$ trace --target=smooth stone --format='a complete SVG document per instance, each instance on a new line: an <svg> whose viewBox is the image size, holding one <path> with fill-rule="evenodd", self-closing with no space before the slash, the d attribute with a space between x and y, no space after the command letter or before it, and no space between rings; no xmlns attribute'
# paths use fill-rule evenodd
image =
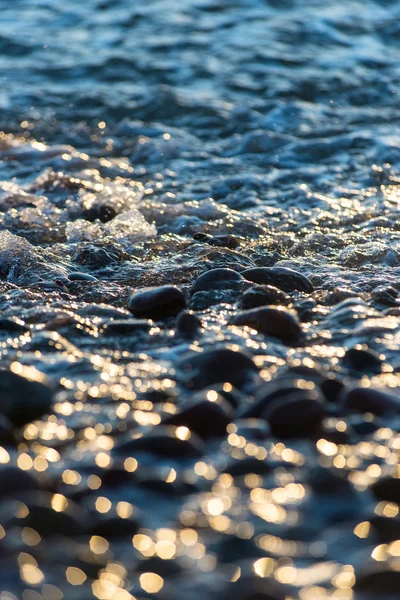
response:
<svg viewBox="0 0 400 600"><path fill-rule="evenodd" d="M0 318L0 332L9 332L18 333L18 335L22 335L30 331L29 327L22 322L14 319L8 318Z"/></svg>
<svg viewBox="0 0 400 600"><path fill-rule="evenodd" d="M229 268L215 268L217 269L212 269L204 273L197 278L193 284L191 290L191 295L195 294L196 292L223 289L221 290L232 289L240 289L245 280L241 274Z"/></svg>
<svg viewBox="0 0 400 600"><path fill-rule="evenodd" d="M359 387L358 386L345 390L340 398L344 409L349 412L364 413L371 413L380 416L392 413L400 413L400 396L394 394L380 389Z"/></svg>
<svg viewBox="0 0 400 600"><path fill-rule="evenodd" d="M315 315L314 310L316 306L316 302L310 298L304 298L294 303L293 308L297 313L299 317L302 322L308 322L314 319Z"/></svg>
<svg viewBox="0 0 400 600"><path fill-rule="evenodd" d="M357 591L366 592L368 600L373 594L379 600L395 600L398 596L398 591L400 588L400 571L396 570L391 570L387 563L377 563L375 562L368 566L366 565L356 571L356 580L353 588Z"/></svg>
<svg viewBox="0 0 400 600"><path fill-rule="evenodd" d="M116 446L115 451L116 455L123 455L128 456L138 452L146 452L154 454L161 457L180 458L184 459L189 458L201 457L204 452L203 441L195 434L191 433L189 439L180 439L176 433L177 428L172 426L157 426L156 428L142 437L128 440Z"/></svg>
<svg viewBox="0 0 400 600"><path fill-rule="evenodd" d="M342 393L345 386L344 382L339 378L332 374L328 374L326 378L320 383L320 387L327 401L333 403L337 403Z"/></svg>
<svg viewBox="0 0 400 600"><path fill-rule="evenodd" d="M128 308L133 315L138 317L161 318L177 315L180 311L186 307L186 303L183 293L178 287L170 285L163 285L165 286L146 288L138 291L131 296L128 303Z"/></svg>
<svg viewBox="0 0 400 600"><path fill-rule="evenodd" d="M206 395L209 392L217 393L225 399L235 411L241 403L246 401L246 397L238 390L230 384L224 384L220 383L210 386L209 388L203 389L201 393Z"/></svg>
<svg viewBox="0 0 400 600"><path fill-rule="evenodd" d="M274 286L286 292L299 291L310 293L314 290L314 288L310 280L299 272L289 268L283 267L256 267L258 268L247 269L241 273L246 279L255 283Z"/></svg>
<svg viewBox="0 0 400 600"><path fill-rule="evenodd" d="M187 338L191 338L195 336L202 327L202 322L196 315L191 312L187 311L183 311L178 315L176 323L176 330L177 334L183 337Z"/></svg>
<svg viewBox="0 0 400 600"><path fill-rule="evenodd" d="M106 539L123 536L134 535L139 531L140 525L134 514L126 518L120 518L115 512L97 516L99 515L96 512L96 518L90 530L90 535L97 535L105 538Z"/></svg>
<svg viewBox="0 0 400 600"><path fill-rule="evenodd" d="M11 445L15 445L16 439L13 431L13 427L11 421L4 415L0 414L0 445L6 446Z"/></svg>
<svg viewBox="0 0 400 600"><path fill-rule="evenodd" d="M216 600L285 600L286 596L284 589L277 581L270 577L260 577L250 575L240 576L236 582L230 583L222 593L217 595Z"/></svg>
<svg viewBox="0 0 400 600"><path fill-rule="evenodd" d="M339 287L327 293L325 297L325 305L331 306L339 303L347 299L357 296L357 293L352 290L348 288L343 287Z"/></svg>
<svg viewBox="0 0 400 600"><path fill-rule="evenodd" d="M382 304L389 306L395 306L399 304L398 297L397 299L398 294L395 288L391 286L386 285L382 285L372 290L371 294L371 298L375 301Z"/></svg>
<svg viewBox="0 0 400 600"><path fill-rule="evenodd" d="M274 402L278 400L283 400L302 389L302 380L299 378L295 379L293 378L277 377L277 378L263 384L256 391L255 399L252 404L244 405L242 411L240 411L238 417L247 419L252 418L259 418L263 414L264 410Z"/></svg>
<svg viewBox="0 0 400 600"><path fill-rule="evenodd" d="M190 353L183 357L178 364L178 368L181 372L186 386L196 389L202 389L211 386L215 384L228 382L238 389L243 388L246 384L250 383L256 374L258 374L258 369L251 357L246 351L242 350L235 351L224 347L220 347L198 353Z"/></svg>
<svg viewBox="0 0 400 600"><path fill-rule="evenodd" d="M384 500L395 503L400 504L400 478L388 476L383 477L379 479L371 485L370 489L374 496L380 500Z"/></svg>
<svg viewBox="0 0 400 600"><path fill-rule="evenodd" d="M99 280L94 276L86 273L78 272L72 272L68 274L68 279L71 281L90 281L95 282Z"/></svg>
<svg viewBox="0 0 400 600"><path fill-rule="evenodd" d="M219 235L213 236L209 234L201 233L197 233L193 235L193 239L200 242L219 247L225 247L234 250L240 246L240 242L235 236L229 235Z"/></svg>
<svg viewBox="0 0 400 600"><path fill-rule="evenodd" d="M123 319L121 320L117 320L111 321L103 326L102 333L105 335L127 335L138 332L148 332L152 326L152 322L148 320L144 319Z"/></svg>
<svg viewBox="0 0 400 600"><path fill-rule="evenodd" d="M237 476L241 476L251 474L263 475L271 471L273 467L264 460L257 459L256 457L246 457L243 459L231 459L223 470L223 472L229 474L234 477Z"/></svg>
<svg viewBox="0 0 400 600"><path fill-rule="evenodd" d="M24 527L30 527L36 530L40 535L46 536L59 535L72 536L85 535L90 528L91 521L89 513L79 505L68 499L68 503L64 510L58 512L52 508L51 503L53 494L36 493L29 498L24 498L24 503L27 507L29 511L26 517L20 518L15 518L15 524Z"/></svg>
<svg viewBox="0 0 400 600"><path fill-rule="evenodd" d="M356 371L368 371L376 373L381 372L382 365L382 361L378 354L374 351L361 348L352 348L347 350L343 359L343 364L347 367Z"/></svg>
<svg viewBox="0 0 400 600"><path fill-rule="evenodd" d="M284 292L276 287L269 285L256 285L245 292L240 300L240 305L244 310L270 305L289 305L291 301L290 297Z"/></svg>
<svg viewBox="0 0 400 600"><path fill-rule="evenodd" d="M260 441L268 439L271 435L271 431L268 423L264 419L252 418L245 418L241 419L235 420L234 424L237 428L236 432L238 436L242 436L248 440L256 440Z"/></svg>
<svg viewBox="0 0 400 600"><path fill-rule="evenodd" d="M264 308L253 309L239 313L232 318L230 324L237 326L247 326L252 328L265 335L274 337L286 344L290 345L299 343L302 337L302 330L296 315L285 309L279 308L262 307Z"/></svg>
<svg viewBox="0 0 400 600"><path fill-rule="evenodd" d="M8 465L1 465L0 470L0 498L23 498L26 493L39 490L39 484L35 477L30 473L12 465L6 464Z"/></svg>
<svg viewBox="0 0 400 600"><path fill-rule="evenodd" d="M288 396L283 400L277 400L265 410L263 415L270 424L272 433L275 436L284 438L299 437L306 437L313 434L319 427L326 414L325 408L318 395L315 391L305 390L301 390Z"/></svg>
<svg viewBox="0 0 400 600"><path fill-rule="evenodd" d="M217 394L215 399L211 400L207 399L207 394L205 394L205 398L196 400L189 406L181 408L181 411L170 416L163 420L163 424L167 425L182 426L186 427L203 439L207 439L213 437L222 437L227 435L227 427L231 421L232 409L228 402L221 396Z"/></svg>
<svg viewBox="0 0 400 600"><path fill-rule="evenodd" d="M381 425L379 421L376 416L372 419L368 418L364 418L364 414L355 414L350 416L347 420L348 423L356 434L363 436L367 436L372 434L379 429Z"/></svg>
<svg viewBox="0 0 400 600"><path fill-rule="evenodd" d="M14 425L19 426L23 425L41 417L50 411L52 403L52 392L48 386L38 381L31 381L22 376L16 374L11 371L4 370L0 370L0 412L8 418Z"/></svg>
<svg viewBox="0 0 400 600"><path fill-rule="evenodd" d="M382 543L389 543L400 539L400 517L392 518L376 515L374 514L369 520L374 531L379 538Z"/></svg>
<svg viewBox="0 0 400 600"><path fill-rule="evenodd" d="M110 202L97 203L87 210L85 214L85 219L92 222L99 219L102 223L106 223L110 221L117 216L118 212L112 201L108 201Z"/></svg>
<svg viewBox="0 0 400 600"><path fill-rule="evenodd" d="M355 493L350 483L344 474L342 477L340 470L326 468L318 465L310 469L308 473L308 483L311 487L314 493L321 495L325 495L329 496L334 495L345 495L349 494L353 495Z"/></svg>

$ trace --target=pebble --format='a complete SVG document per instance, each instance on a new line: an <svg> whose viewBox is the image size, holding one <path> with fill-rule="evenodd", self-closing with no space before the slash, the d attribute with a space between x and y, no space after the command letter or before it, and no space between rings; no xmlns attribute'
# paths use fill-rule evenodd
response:
<svg viewBox="0 0 400 600"><path fill-rule="evenodd" d="M247 269L241 273L248 280L258 284L274 286L286 292L300 291L310 293L314 290L313 286L310 280L299 272L285 267L256 267L258 268Z"/></svg>
<svg viewBox="0 0 400 600"><path fill-rule="evenodd" d="M217 600L283 600L287 597L282 586L271 577L262 577L248 575L242 576L235 582L229 584L224 592L217 596Z"/></svg>
<svg viewBox="0 0 400 600"><path fill-rule="evenodd" d="M247 290L240 299L240 304L242 308L246 310L262 306L273 305L283 305L287 306L291 303L291 299L287 294L276 287L269 285L255 285L255 286Z"/></svg>
<svg viewBox="0 0 400 600"><path fill-rule="evenodd" d="M189 311L183 311L178 315L176 323L176 330L177 334L189 339L195 336L199 331L202 327L202 323L200 319L193 313Z"/></svg>
<svg viewBox="0 0 400 600"><path fill-rule="evenodd" d="M0 472L0 498L6 497L13 498L23 498L27 492L31 492L39 489L39 485L37 480L32 474L13 465L8 464L6 465L1 465Z"/></svg>
<svg viewBox="0 0 400 600"><path fill-rule="evenodd" d="M375 497L380 500L384 500L395 503L400 504L400 477L393 477L388 475L380 478L375 483L374 482L370 488Z"/></svg>
<svg viewBox="0 0 400 600"><path fill-rule="evenodd" d="M90 529L91 520L88 512L81 506L68 499L66 506L64 500L60 499L62 510L55 510L52 506L53 494L46 494L41 492L24 498L24 503L30 512L24 517L14 519L16 524L22 527L29 527L35 529L41 536L49 536L64 535L69 537L83 535Z"/></svg>
<svg viewBox="0 0 400 600"><path fill-rule="evenodd" d="M201 291L219 290L234 289L243 289L243 284L247 284L244 278L240 273L228 268L215 268L217 269L212 269L204 273L197 278L193 284L191 290L191 295Z"/></svg>
<svg viewBox="0 0 400 600"><path fill-rule="evenodd" d="M181 411L170 416L163 420L164 425L185 426L202 438L205 439L212 437L221 437L227 435L227 427L231 420L232 409L229 403L220 394L209 392L200 396L200 398L193 398L190 406L181 408ZM203 400L201 396L205 396Z"/></svg>
<svg viewBox="0 0 400 600"><path fill-rule="evenodd" d="M33 381L7 370L0 370L0 413L7 417L15 426L20 426L39 418L50 411L52 403L52 392L48 386L38 381Z"/></svg>
<svg viewBox="0 0 400 600"><path fill-rule="evenodd" d="M14 332L19 334L17 335L22 335L30 331L28 326L25 325L22 321L14 319L8 318L0 318L0 332Z"/></svg>
<svg viewBox="0 0 400 600"><path fill-rule="evenodd" d="M72 272L68 274L68 279L71 281L90 281L95 282L99 280L94 276L86 273L78 272Z"/></svg>
<svg viewBox="0 0 400 600"><path fill-rule="evenodd" d="M115 320L111 321L103 326L102 331L103 335L127 335L139 332L148 332L153 325L151 321L144 319L123 319L119 320Z"/></svg>
<svg viewBox="0 0 400 600"><path fill-rule="evenodd" d="M383 389L371 388L367 388L356 386L345 389L341 396L341 402L345 410L349 412L370 413L380 416L392 413L400 413L400 396L394 394Z"/></svg>
<svg viewBox="0 0 400 600"><path fill-rule="evenodd" d="M206 350L202 352L190 353L183 357L178 364L178 368L187 387L198 389L202 389L220 383L229 383L240 390L252 381L258 372L258 369L248 352L244 350L235 351L225 347L218 347L210 350Z"/></svg>
<svg viewBox="0 0 400 600"><path fill-rule="evenodd" d="M300 344L302 337L302 330L297 317L294 313L286 309L280 308L263 307L249 310L239 313L231 319L230 325L247 326L252 328L259 332L276 338L286 344L293 345Z"/></svg>
<svg viewBox="0 0 400 600"><path fill-rule="evenodd" d="M203 442L197 435L189 432L181 431L177 427L163 425L156 428L142 437L128 440L116 446L115 453L120 456L128 456L138 452L148 452L161 457L178 458L183 459L201 457L204 451Z"/></svg>
<svg viewBox="0 0 400 600"><path fill-rule="evenodd" d="M106 539L130 535L134 535L139 531L140 525L138 519L133 515L122 518L113 510L112 512L102 515L96 512L95 516L95 520L90 530L90 535L95 535L103 537Z"/></svg>
<svg viewBox="0 0 400 600"><path fill-rule="evenodd" d="M193 237L194 240L214 246L221 247L225 247L234 250L240 246L240 242L235 236L229 235L220 235L212 236L208 234L202 233L196 233Z"/></svg>
<svg viewBox="0 0 400 600"><path fill-rule="evenodd" d="M298 392L287 396L284 400L277 400L271 405L267 407L263 415L270 424L273 435L281 438L302 437L306 437L315 433L326 414L325 407L319 396L315 391L305 390L299 390Z"/></svg>
<svg viewBox="0 0 400 600"><path fill-rule="evenodd" d="M178 287L170 285L165 285L158 287L145 288L133 294L130 298L128 304L128 308L133 315L139 317L156 318L163 318L177 315L180 311L186 307L186 303L183 293Z"/></svg>
<svg viewBox="0 0 400 600"><path fill-rule="evenodd" d="M355 370L356 371L367 371L375 373L381 372L382 366L382 361L378 353L368 349L354 347L347 350L343 359L343 364L347 367Z"/></svg>

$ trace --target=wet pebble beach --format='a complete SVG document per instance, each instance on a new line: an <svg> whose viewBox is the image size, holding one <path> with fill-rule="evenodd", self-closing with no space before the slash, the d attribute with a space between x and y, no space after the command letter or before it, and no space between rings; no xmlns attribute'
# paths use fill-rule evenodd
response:
<svg viewBox="0 0 400 600"><path fill-rule="evenodd" d="M400 93L399 64L400 2L288 0L136 0L21 0L0 2L0 600L399 600L400 588Z"/></svg>

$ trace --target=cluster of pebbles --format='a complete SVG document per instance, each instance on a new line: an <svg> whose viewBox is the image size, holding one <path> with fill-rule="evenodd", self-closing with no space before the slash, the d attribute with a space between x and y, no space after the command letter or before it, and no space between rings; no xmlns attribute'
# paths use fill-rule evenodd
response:
<svg viewBox="0 0 400 600"><path fill-rule="evenodd" d="M206 260L176 286L170 269L171 282L153 286L119 284L116 301L116 286L101 282L103 264L93 266L108 244L75 244L66 274L51 271L24 285L9 282L19 276L20 263L36 263L35 274L44 268L38 249L12 233L2 232L2 255L7 271L2 283L0 329L2 356L0 379L0 599L49 600L96 598L107 600L199 598L250 600L395 599L400 585L400 401L397 370L385 357L384 345L396 354L399 323L395 289L359 296L346 287L324 290L317 278L286 266L257 266L239 235L194 234L190 248L217 249L215 266ZM70 259L58 251L58 269ZM118 258L125 266L134 260L127 255Z"/></svg>

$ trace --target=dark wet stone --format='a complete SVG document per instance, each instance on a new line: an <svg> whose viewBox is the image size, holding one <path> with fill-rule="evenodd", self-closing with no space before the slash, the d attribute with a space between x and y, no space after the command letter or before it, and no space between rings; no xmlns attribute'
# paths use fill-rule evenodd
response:
<svg viewBox="0 0 400 600"><path fill-rule="evenodd" d="M128 308L136 317L162 318L176 315L186 307L184 295L178 287L170 285L160 286L161 287L146 288L138 291L131 296L128 303Z"/></svg>
<svg viewBox="0 0 400 600"><path fill-rule="evenodd" d="M0 412L4 415L15 425L20 426L40 417L49 412L52 404L52 393L49 387L42 383L37 381L31 381L10 371L4 370L0 370Z"/></svg>
<svg viewBox="0 0 400 600"><path fill-rule="evenodd" d="M344 409L349 412L370 413L380 416L392 413L400 413L400 396L391 392L375 388L354 387L344 391L341 399Z"/></svg>
<svg viewBox="0 0 400 600"><path fill-rule="evenodd" d="M105 335L127 335L132 334L138 332L147 332L151 329L152 325L151 321L144 319L125 319L121 320L117 320L111 321L103 326L102 333Z"/></svg>
<svg viewBox="0 0 400 600"><path fill-rule="evenodd" d="M231 324L238 326L247 326L257 330L259 332L276 338L285 343L290 345L300 343L302 336L302 330L296 315L285 309L280 309L268 307L253 309L239 313L231 319Z"/></svg>
<svg viewBox="0 0 400 600"><path fill-rule="evenodd" d="M224 347L221 347L198 353L190 353L183 357L178 364L178 368L181 372L186 385L196 389L202 389L218 383L223 383L227 382L240 389L252 380L258 371L257 367L248 353L244 350L234 351Z"/></svg>
<svg viewBox="0 0 400 600"><path fill-rule="evenodd" d="M108 265L117 262L123 258L111 250L90 244L84 244L77 247L72 257L73 262L95 269L101 268Z"/></svg>
<svg viewBox="0 0 400 600"><path fill-rule="evenodd" d="M176 427L170 426L158 426L158 427L140 438L128 440L116 446L115 451L117 455L127 456L132 455L136 452L146 452L154 454L161 457L180 458L193 458L202 456L204 451L202 440L196 435L192 433L188 439L180 439L176 434Z"/></svg>
<svg viewBox="0 0 400 600"><path fill-rule="evenodd" d="M22 335L30 331L29 327L23 323L14 319L8 318L0 318L0 332L8 332L17 333L18 335Z"/></svg>
<svg viewBox="0 0 400 600"><path fill-rule="evenodd" d="M289 305L291 301L290 297L284 292L276 287L269 285L256 285L245 292L240 300L240 306L244 309L250 309L263 306L272 305Z"/></svg>
<svg viewBox="0 0 400 600"><path fill-rule="evenodd" d="M183 311L178 315L176 323L176 330L178 334L186 338L193 338L202 327L202 322L196 315L191 312L187 311Z"/></svg>
<svg viewBox="0 0 400 600"><path fill-rule="evenodd" d="M308 293L312 292L314 288L310 280L299 272L285 267L256 267L258 268L248 269L242 272L242 275L248 280L258 284L274 286L286 292L301 291Z"/></svg>
<svg viewBox="0 0 400 600"><path fill-rule="evenodd" d="M224 592L223 592L217 596L217 600L285 600L286 596L284 589L277 581L269 577L264 578L255 576L248 575L246 576L242 576L235 582L228 584Z"/></svg>
<svg viewBox="0 0 400 600"><path fill-rule="evenodd" d="M235 289L241 289L245 281L241 274L229 268L215 268L217 269L212 269L201 275L196 279L191 288L191 295L201 291Z"/></svg>
<svg viewBox="0 0 400 600"><path fill-rule="evenodd" d="M240 242L235 236L229 235L219 235L213 236L208 234L202 233L197 233L192 236L194 240L214 246L221 247L225 247L233 250L240 246Z"/></svg>
<svg viewBox="0 0 400 600"><path fill-rule="evenodd" d="M316 306L316 302L310 298L306 298L296 302L293 306L293 308L297 313L299 317L302 322L308 322L314 319L315 315L314 310Z"/></svg>
<svg viewBox="0 0 400 600"><path fill-rule="evenodd" d="M365 564L360 570L356 570L356 581L353 588L357 591L365 591L368 595L369 599L373 594L380 600L387 597L391 600L395 600L398 591L400 587L400 571L391 570L387 563L380 564L372 563L369 569Z"/></svg>
<svg viewBox="0 0 400 600"><path fill-rule="evenodd" d="M352 428L355 433L362 436L372 435L381 425L375 416L374 419L366 418L362 415L351 415L348 419L348 423Z"/></svg>
<svg viewBox="0 0 400 600"><path fill-rule="evenodd" d="M205 439L212 437L221 437L227 434L226 429L231 420L232 408L222 396L218 395L214 396L212 401L207 399L207 394L200 394L205 399L199 398L193 398L190 406L182 408L181 411L170 416L163 420L163 424L168 425L181 426L185 426L202 438Z"/></svg>
<svg viewBox="0 0 400 600"><path fill-rule="evenodd" d="M233 477L238 476L242 476L248 474L254 474L263 475L271 471L273 467L264 460L257 459L256 457L246 457L243 459L231 459L223 470L223 472L232 475Z"/></svg>
<svg viewBox="0 0 400 600"><path fill-rule="evenodd" d="M22 527L30 527L36 530L40 535L44 536L63 535L67 536L84 535L90 529L91 520L88 512L83 508L69 499L67 505L63 510L57 511L52 508L51 503L53 496L45 494L42 492L29 497L24 497L24 503L30 512L24 518L15 518L15 523Z"/></svg>
<svg viewBox="0 0 400 600"><path fill-rule="evenodd" d="M386 517L374 514L369 520L374 531L378 537L381 543L389 543L396 540L400 539L400 518L396 517L394 518Z"/></svg>
<svg viewBox="0 0 400 600"><path fill-rule="evenodd" d="M367 371L377 373L381 372L382 361L377 353L371 350L355 347L347 350L343 359L343 364L347 367L357 371Z"/></svg>
<svg viewBox="0 0 400 600"><path fill-rule="evenodd" d="M6 446L10 445L14 445L16 443L16 439L13 430L12 424L10 420L5 416L0 413L0 445Z"/></svg>
<svg viewBox="0 0 400 600"><path fill-rule="evenodd" d="M72 272L68 274L68 279L71 281L90 281L94 282L98 281L98 279L92 275L86 273L78 272Z"/></svg>
<svg viewBox="0 0 400 600"><path fill-rule="evenodd" d="M300 378L281 378L279 377L271 381L265 383L256 390L255 400L252 404L244 405L243 410L239 412L239 417L248 419L251 418L259 418L268 407L274 402L278 400L285 400L285 398L300 390L301 380Z"/></svg>
<svg viewBox="0 0 400 600"><path fill-rule="evenodd" d="M319 396L315 391L304 390L300 390L288 396L283 400L276 401L266 409L263 416L267 419L271 427L272 433L274 436L286 438L295 437L302 437L311 435L317 430L326 414L325 408Z"/></svg>
<svg viewBox="0 0 400 600"><path fill-rule="evenodd" d="M326 468L319 466L317 466L309 470L308 478L308 482L312 489L315 493L328 496L338 494L353 494L353 489L349 481L344 475L342 477L340 470L335 470Z"/></svg>
<svg viewBox="0 0 400 600"><path fill-rule="evenodd" d="M250 441L263 440L268 439L271 435L271 431L268 423L264 419L250 418L245 418L236 420L234 423L237 428L237 435L245 438Z"/></svg>
<svg viewBox="0 0 400 600"><path fill-rule="evenodd" d="M217 555L219 563L231 563L237 561L241 561L245 558L248 559L252 558L256 559L265 556L265 551L257 547L253 539L245 539L229 534L224 534L221 538L219 542L210 546L209 550Z"/></svg>
<svg viewBox="0 0 400 600"><path fill-rule="evenodd" d="M92 222L96 220L100 220L101 222L106 223L112 220L118 213L112 201L107 202L95 204L89 209L85 213L85 219Z"/></svg>
<svg viewBox="0 0 400 600"><path fill-rule="evenodd" d="M382 285L372 290L371 294L371 298L376 302L389 306L396 306L399 302L397 298L397 292L395 288L391 286L386 285Z"/></svg>
<svg viewBox="0 0 400 600"><path fill-rule="evenodd" d="M102 515L96 512L96 519L91 528L89 534L92 535L97 535L105 538L106 539L131 535L135 535L138 531L140 527L139 521L135 517L134 513L127 518L120 518L115 512Z"/></svg>
<svg viewBox="0 0 400 600"><path fill-rule="evenodd" d="M12 465L7 464L0 466L0 498L8 497L11 498L23 498L27 492L35 491L39 489L39 484L35 477L30 473Z"/></svg>
<svg viewBox="0 0 400 600"><path fill-rule="evenodd" d="M325 303L329 306L335 305L344 300L357 296L357 293L350 289L342 287L339 287L327 293L325 299Z"/></svg>
<svg viewBox="0 0 400 600"><path fill-rule="evenodd" d="M336 403L340 397L341 394L345 386L344 382L339 378L333 374L328 374L320 383L320 387L324 395L328 402Z"/></svg>
<svg viewBox="0 0 400 600"><path fill-rule="evenodd" d="M376 498L380 500L384 500L400 504L400 478L392 477L388 475L380 478L375 482L371 485L370 489Z"/></svg>

